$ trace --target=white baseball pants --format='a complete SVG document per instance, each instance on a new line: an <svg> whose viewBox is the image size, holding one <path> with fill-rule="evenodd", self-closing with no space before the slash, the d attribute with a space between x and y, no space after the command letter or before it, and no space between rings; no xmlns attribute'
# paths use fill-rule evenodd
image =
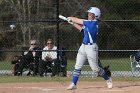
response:
<svg viewBox="0 0 140 93"><path fill-rule="evenodd" d="M82 44L79 49L78 52L76 60L75 69L79 69L82 70L80 69L84 66L83 65L88 58L88 60L89 64L92 70L96 72L100 71L99 70L98 61L98 47L96 43L92 45L86 45Z"/></svg>

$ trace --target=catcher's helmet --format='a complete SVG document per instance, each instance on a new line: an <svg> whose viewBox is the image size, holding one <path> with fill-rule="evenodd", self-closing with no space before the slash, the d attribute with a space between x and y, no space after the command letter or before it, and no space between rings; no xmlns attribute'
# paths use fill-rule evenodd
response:
<svg viewBox="0 0 140 93"><path fill-rule="evenodd" d="M98 19L100 17L101 13L100 9L96 7L90 7L88 11L86 11L94 14L95 14L95 18Z"/></svg>

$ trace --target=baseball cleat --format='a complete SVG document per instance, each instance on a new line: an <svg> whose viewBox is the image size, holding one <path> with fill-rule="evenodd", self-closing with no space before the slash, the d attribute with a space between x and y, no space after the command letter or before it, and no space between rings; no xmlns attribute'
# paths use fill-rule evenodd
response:
<svg viewBox="0 0 140 93"><path fill-rule="evenodd" d="M105 82L107 82L107 86L110 90L113 86L113 85L111 77Z"/></svg>
<svg viewBox="0 0 140 93"><path fill-rule="evenodd" d="M77 88L75 84L73 83L71 83L67 88L67 90L72 90Z"/></svg>

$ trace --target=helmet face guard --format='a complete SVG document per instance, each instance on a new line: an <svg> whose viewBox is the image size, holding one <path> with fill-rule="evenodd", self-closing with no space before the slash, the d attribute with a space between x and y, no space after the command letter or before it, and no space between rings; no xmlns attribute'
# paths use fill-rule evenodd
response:
<svg viewBox="0 0 140 93"><path fill-rule="evenodd" d="M99 19L99 18L101 14L101 12L99 8L95 7L90 7L88 11L87 12L93 13L95 15L95 19Z"/></svg>

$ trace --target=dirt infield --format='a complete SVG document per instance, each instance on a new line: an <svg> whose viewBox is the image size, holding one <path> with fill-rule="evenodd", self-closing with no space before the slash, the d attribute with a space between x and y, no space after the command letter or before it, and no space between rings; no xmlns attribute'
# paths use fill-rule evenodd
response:
<svg viewBox="0 0 140 93"><path fill-rule="evenodd" d="M140 90L140 85L136 84L136 81L135 83L133 82L123 82L117 81L119 82L115 81L114 84L114 85L112 89L108 89L106 86L105 82L101 81L96 81L98 82L78 82L77 89L73 90L66 90L66 87L71 83L69 82L46 82L30 83L0 83L0 93L138 93Z"/></svg>

